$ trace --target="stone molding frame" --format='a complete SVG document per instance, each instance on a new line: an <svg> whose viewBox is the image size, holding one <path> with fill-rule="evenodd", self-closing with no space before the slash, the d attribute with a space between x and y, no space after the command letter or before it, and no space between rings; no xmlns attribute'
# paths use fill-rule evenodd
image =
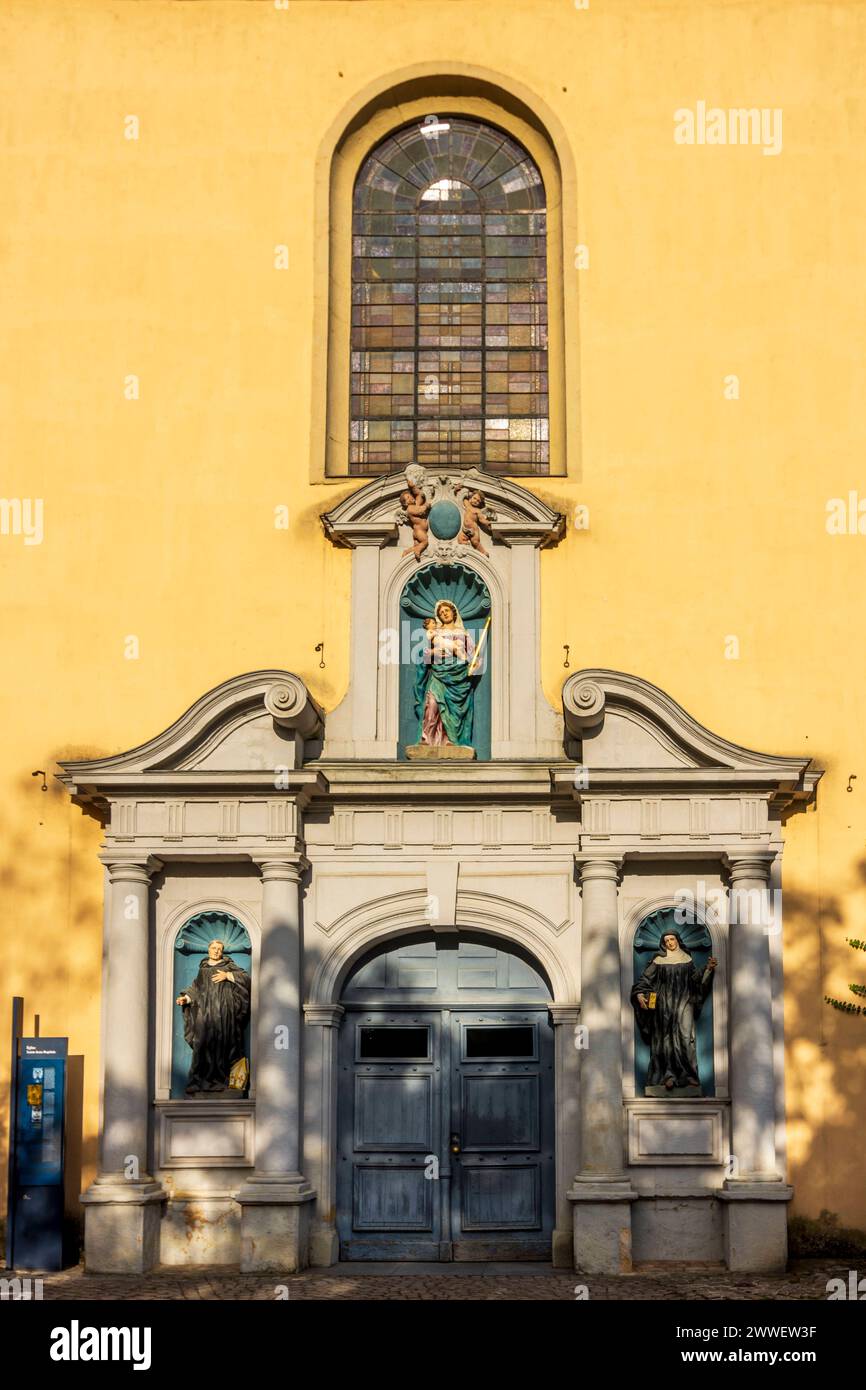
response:
<svg viewBox="0 0 866 1390"><path fill-rule="evenodd" d="M253 1099L237 1101L202 1101L190 1102L181 1100L157 1102L157 1122L154 1140L157 1170L203 1170L228 1169L235 1173L239 1170L252 1168L255 1160L255 1108ZM225 1193L232 1200L236 1188L234 1184ZM214 1190L208 1187L208 1196L216 1196Z"/></svg>
<svg viewBox="0 0 866 1390"><path fill-rule="evenodd" d="M626 1130L627 1162L630 1167L688 1167L719 1168L727 1163L730 1150L730 1109L728 1103L720 1098L683 1099L666 1101L662 1098L636 1098L626 1101ZM694 1141L703 1131L705 1138L703 1146ZM706 1198L706 1189L699 1189ZM691 1135L691 1147L686 1140Z"/></svg>
<svg viewBox="0 0 866 1390"><path fill-rule="evenodd" d="M345 918L339 936L322 956L313 975L305 1008L311 1011L336 1007L339 1003L342 985L354 962L374 947L412 932L423 932L431 930L423 915L424 894L400 893L391 902L390 911L382 911L387 900L379 898L366 902ZM536 960L549 981L554 1003L572 1003L576 997L576 985L549 932L537 927L530 914L515 908L510 921L503 919L499 899L486 904L481 900L487 896L473 891L471 907L461 910L459 896L457 914L462 928L506 938L522 948Z"/></svg>
<svg viewBox="0 0 866 1390"><path fill-rule="evenodd" d="M101 759L61 761L58 778L72 796L80 800L105 804L112 792L121 797L126 787L162 789L206 788L209 771L215 774L211 781L233 789L275 789L274 765L286 767L289 772L301 771L305 758L315 756L324 730L324 714L298 676L275 668L243 674L222 683L199 698L182 716L161 733L128 751ZM250 727L255 725L255 741L251 740Z"/></svg>
<svg viewBox="0 0 866 1390"><path fill-rule="evenodd" d="M563 718L547 703L540 684L540 645L539 548L557 543L564 532L564 517L523 487L503 477L476 470L427 469L427 481L449 488L456 484L475 485L483 492L492 512L491 537L484 536L488 555L452 541L437 543L433 534L420 562L400 552L411 544L411 528L400 520L399 494L406 488L405 474L399 471L365 484L321 517L326 535L335 545L352 549L351 667L348 692L329 718L323 758L397 759L399 726L399 664L383 664L380 657L380 633L400 631L399 599L410 576L429 563L458 563L477 573L489 587L492 604L491 643L491 759L563 757Z"/></svg>
<svg viewBox="0 0 866 1390"><path fill-rule="evenodd" d="M476 118L505 130L527 149L541 171L547 192L550 365L550 476L563 475L580 459L579 300L578 276L563 274L564 257L579 240L576 169L567 131L539 92L525 86L518 71L503 72L474 63L437 60L402 64L398 69L375 75L350 94L323 137L316 156L314 219L314 340L327 344L327 355L313 355L313 415L310 439L310 479L315 483L340 484L348 477L350 336L347 314L351 268L351 222L353 182L365 158L385 135L413 120L438 112Z"/></svg>
<svg viewBox="0 0 866 1390"><path fill-rule="evenodd" d="M688 781L732 787L741 785L771 793L772 804L782 807L811 800L822 772L812 767L810 758L777 756L744 748L705 728L669 695L640 677L602 668L588 668L570 675L561 690L568 751L603 782L625 781L624 774L636 767L624 754L630 749L624 735L635 729L651 734L661 756L654 765L659 783L674 782L688 771ZM638 746L639 738L630 740L632 750Z"/></svg>

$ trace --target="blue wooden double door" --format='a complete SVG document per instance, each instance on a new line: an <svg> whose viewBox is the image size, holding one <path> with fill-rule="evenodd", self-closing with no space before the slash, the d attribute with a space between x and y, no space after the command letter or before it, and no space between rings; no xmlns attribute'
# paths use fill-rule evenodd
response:
<svg viewBox="0 0 866 1390"><path fill-rule="evenodd" d="M547 986L535 969L516 955L483 942L460 939L446 943L418 940L380 954L356 973L342 997L347 1012L341 1032L337 1197L342 1260L549 1260L554 1216L553 1035L546 1006Z"/></svg>

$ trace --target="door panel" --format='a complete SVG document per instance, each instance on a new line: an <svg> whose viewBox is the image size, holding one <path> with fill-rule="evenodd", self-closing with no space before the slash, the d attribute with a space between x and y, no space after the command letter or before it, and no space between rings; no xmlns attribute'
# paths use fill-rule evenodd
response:
<svg viewBox="0 0 866 1390"><path fill-rule="evenodd" d="M439 1260L440 1254L441 1209L436 1183L430 1176L429 1156L439 1154L442 1128L441 1049L441 1022L439 1012L416 1013L404 1018L394 1014L349 1011L342 1028L340 1041L339 1140L337 1181L338 1223L342 1259L372 1259Z"/></svg>
<svg viewBox="0 0 866 1390"><path fill-rule="evenodd" d="M539 1146L539 1089L537 1076L479 1075L480 1067L491 1064L474 1064L478 1070L461 1078L461 1115L458 1131L461 1135L463 1154L488 1151L511 1152L527 1149L537 1154Z"/></svg>
<svg viewBox="0 0 866 1390"><path fill-rule="evenodd" d="M418 1166L370 1163L356 1165L354 1169L354 1193L355 1229L362 1231L423 1231L432 1233L434 1220L432 1183L424 1178L425 1169Z"/></svg>
<svg viewBox="0 0 866 1390"><path fill-rule="evenodd" d="M546 1011L501 1011L455 1013L453 1027L457 1041L452 1116L461 1151L456 1160L459 1171L452 1196L454 1238L451 1257L456 1260L549 1259L554 1216L553 1107L553 1066L552 1029Z"/></svg>
<svg viewBox="0 0 866 1390"><path fill-rule="evenodd" d="M396 1067L393 1074L355 1075L355 1138L354 1147L356 1152L431 1152L436 1143L433 1124L434 1105L433 1078L428 1075L411 1075Z"/></svg>
<svg viewBox="0 0 866 1390"><path fill-rule="evenodd" d="M537 1164L516 1165L495 1162L487 1165L462 1165L462 1201L461 1222L462 1232L485 1231L540 1230L542 1224L540 1174Z"/></svg>
<svg viewBox="0 0 866 1390"><path fill-rule="evenodd" d="M433 1260L549 1259L554 1210L552 1029L545 1009L452 1011L448 1008L400 1013L349 1007L341 1035L337 1196L342 1259ZM476 961L480 968L502 953L490 952Z"/></svg>

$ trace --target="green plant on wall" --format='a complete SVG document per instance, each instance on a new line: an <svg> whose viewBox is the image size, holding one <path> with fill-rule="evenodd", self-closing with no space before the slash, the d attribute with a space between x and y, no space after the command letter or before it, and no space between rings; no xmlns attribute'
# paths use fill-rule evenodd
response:
<svg viewBox="0 0 866 1390"><path fill-rule="evenodd" d="M838 1010L849 1014L860 1015L866 1015L866 1006L854 1003L850 1000L841 1000L825 995L825 1002ZM866 985L862 984L850 983L848 987L850 993L859 998L866 998ZM866 941L850 938L846 938L847 943L855 950L866 951Z"/></svg>

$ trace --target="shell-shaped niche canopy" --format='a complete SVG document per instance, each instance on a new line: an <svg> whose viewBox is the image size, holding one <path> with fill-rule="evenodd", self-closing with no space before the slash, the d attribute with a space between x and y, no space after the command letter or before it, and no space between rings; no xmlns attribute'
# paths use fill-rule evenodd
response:
<svg viewBox="0 0 866 1390"><path fill-rule="evenodd" d="M226 913L217 911L205 911L194 916L186 922L176 938L175 950L182 955L206 955L209 942L220 939L224 944L224 955L241 954L250 954L251 947L248 934L238 921Z"/></svg>
<svg viewBox="0 0 866 1390"><path fill-rule="evenodd" d="M457 564L431 564L420 569L406 585L401 600L401 609L407 614L419 619L433 618L436 603L443 599L453 603L464 623L488 615L491 604L489 591L480 576L467 567Z"/></svg>
<svg viewBox="0 0 866 1390"><path fill-rule="evenodd" d="M709 931L705 925L688 914L689 920L684 922L680 920L684 914L681 910L666 908L652 913L643 919L635 935L634 948L637 953L658 953L662 936L669 931L677 933L686 951L705 951L711 949L711 939Z"/></svg>

